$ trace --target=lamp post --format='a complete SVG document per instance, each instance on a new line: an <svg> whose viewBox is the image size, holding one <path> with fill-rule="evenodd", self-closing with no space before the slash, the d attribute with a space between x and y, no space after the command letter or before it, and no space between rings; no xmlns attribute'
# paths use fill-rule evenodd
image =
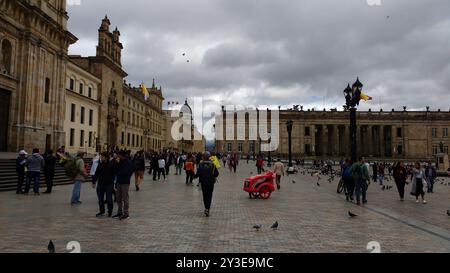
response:
<svg viewBox="0 0 450 273"><path fill-rule="evenodd" d="M292 120L288 120L286 124L288 133L288 137L289 155L289 160L288 167L293 167L292 160L292 136L293 122Z"/></svg>
<svg viewBox="0 0 450 273"><path fill-rule="evenodd" d="M343 108L350 111L350 138L351 154L351 158L352 162L357 162L357 128L356 123L357 125L356 116L357 106L359 106L360 99L363 86L363 84L359 81L358 77L356 81L350 88L350 83L344 91L346 102Z"/></svg>
<svg viewBox="0 0 450 273"><path fill-rule="evenodd" d="M268 157L268 162L267 166L270 167L272 166L271 161L272 163L271 150L271 133L270 131L268 132L269 136L268 142L269 146Z"/></svg>

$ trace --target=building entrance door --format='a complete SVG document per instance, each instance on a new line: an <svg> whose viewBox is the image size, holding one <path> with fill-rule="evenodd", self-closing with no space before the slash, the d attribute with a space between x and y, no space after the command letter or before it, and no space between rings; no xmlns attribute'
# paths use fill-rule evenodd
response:
<svg viewBox="0 0 450 273"><path fill-rule="evenodd" d="M4 152L7 151L7 147L8 127L9 118L10 104L10 99L11 95L9 91L2 89L0 89L0 152Z"/></svg>

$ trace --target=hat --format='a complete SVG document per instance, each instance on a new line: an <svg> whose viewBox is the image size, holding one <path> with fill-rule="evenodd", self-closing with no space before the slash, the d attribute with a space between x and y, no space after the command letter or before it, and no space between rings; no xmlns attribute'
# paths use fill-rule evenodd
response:
<svg viewBox="0 0 450 273"><path fill-rule="evenodd" d="M28 155L28 154L25 150L21 150L19 153L19 155Z"/></svg>

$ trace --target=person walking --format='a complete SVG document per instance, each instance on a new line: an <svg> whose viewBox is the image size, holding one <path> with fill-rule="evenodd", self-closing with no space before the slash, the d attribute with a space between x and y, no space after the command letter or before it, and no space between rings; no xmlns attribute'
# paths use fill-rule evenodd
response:
<svg viewBox="0 0 450 273"><path fill-rule="evenodd" d="M261 156L259 157L258 158L256 162L257 172L259 174L263 173L262 172L264 162Z"/></svg>
<svg viewBox="0 0 450 273"><path fill-rule="evenodd" d="M190 155L189 155L187 160L184 165L184 169L186 173L186 185L190 185L193 183L193 179L195 174L194 167L194 161L192 156ZM199 157L199 155L196 156Z"/></svg>
<svg viewBox="0 0 450 273"><path fill-rule="evenodd" d="M344 186L346 195L346 200L352 202L354 201L354 197L355 183L352 176L352 165L349 159L345 159L345 163L343 165L343 173L342 178L344 182Z"/></svg>
<svg viewBox="0 0 450 273"><path fill-rule="evenodd" d="M53 154L53 150L48 150L45 156L45 160L44 173L46 184L46 191L42 193L46 194L50 194L52 191L54 178L55 174L55 170L57 159Z"/></svg>
<svg viewBox="0 0 450 273"><path fill-rule="evenodd" d="M281 188L281 176L284 176L285 174L285 167L283 163L282 163L280 158L278 158L275 164L273 169L275 174L276 174L276 179L277 189L280 190Z"/></svg>
<svg viewBox="0 0 450 273"><path fill-rule="evenodd" d="M140 186L144 178L145 170L145 159L143 151L141 151L136 154L134 159L135 173L135 185L136 191L139 191L140 190Z"/></svg>
<svg viewBox="0 0 450 273"><path fill-rule="evenodd" d="M427 189L427 193L432 193L434 192L434 188L435 180L437 176L437 172L435 167L433 166L431 160L430 162L429 160L428 165L425 170L425 176L427 180L428 183L426 184L428 185Z"/></svg>
<svg viewBox="0 0 450 273"><path fill-rule="evenodd" d="M76 171L76 175L74 177L74 183L71 200L71 205L78 205L82 203L80 200L81 194L81 190L82 184L88 176L87 172L86 171L85 164L84 160L85 152L78 152L73 164L75 164ZM67 163L70 164L72 163Z"/></svg>
<svg viewBox="0 0 450 273"><path fill-rule="evenodd" d="M158 161L158 168L159 166L158 173L158 180L160 180L161 176L162 173L164 180L162 181L166 181L166 177L165 172L166 163L163 155L161 155Z"/></svg>
<svg viewBox="0 0 450 273"><path fill-rule="evenodd" d="M24 193L23 189L23 185L25 181L26 176L26 172L27 152L23 150L21 150L16 160L16 173L18 177L16 192L16 194L22 194Z"/></svg>
<svg viewBox="0 0 450 273"><path fill-rule="evenodd" d="M372 178L374 183L377 183L378 179L378 169L379 167L377 163L375 161L372 166L372 170L373 174Z"/></svg>
<svg viewBox="0 0 450 273"><path fill-rule="evenodd" d="M116 174L117 197L118 213L112 218L116 218L120 220L125 220L129 218L129 193L130 181L133 174L133 163L127 157L125 151L120 151L118 155L118 162L116 166L115 174Z"/></svg>
<svg viewBox="0 0 450 273"><path fill-rule="evenodd" d="M195 173L195 178L198 178L201 185L202 192L203 196L204 207L205 207L204 213L206 217L209 217L215 183L219 173L213 162L209 160L210 156L211 156L209 152L206 152L203 156L203 160L200 164L196 174Z"/></svg>
<svg viewBox="0 0 450 273"><path fill-rule="evenodd" d="M94 189L96 185L96 190L98 199L99 209L99 213L96 214L96 217L103 217L105 213L105 198L107 205L108 213L108 217L112 217L113 209L113 201L114 179L115 175L114 170L114 165L110 161L109 154L105 152L101 154L98 165L93 176L92 181Z"/></svg>
<svg viewBox="0 0 450 273"><path fill-rule="evenodd" d="M402 161L399 161L395 166L393 170L393 174L396 186L397 186L398 192L400 197L400 201L404 201L405 188L407 177L407 171Z"/></svg>
<svg viewBox="0 0 450 273"><path fill-rule="evenodd" d="M378 175L380 186L383 186L385 174L385 164L381 163L380 162L378 169Z"/></svg>
<svg viewBox="0 0 450 273"><path fill-rule="evenodd" d="M29 192L31 184L32 179L33 181L33 187L34 193L35 195L39 195L40 181L41 172L44 168L45 166L45 162L44 158L40 155L39 150L40 149L34 148L31 156L27 158L26 165L28 169L26 186L25 187L25 191L24 193L26 196Z"/></svg>
<svg viewBox="0 0 450 273"><path fill-rule="evenodd" d="M369 176L367 166L365 165L365 161L363 157L359 157L359 162L354 163L352 167L352 177L355 182L355 193L356 197L357 205L361 205L361 195L362 197L362 203L365 204L367 203L367 193Z"/></svg>
<svg viewBox="0 0 450 273"><path fill-rule="evenodd" d="M425 173L425 172L422 168L420 162L417 162L412 172L411 180L412 182L412 187L411 194L416 197L416 203L419 203L419 196L421 196L423 204L426 204L424 188L427 184Z"/></svg>
<svg viewBox="0 0 450 273"><path fill-rule="evenodd" d="M157 177L159 171L158 156L156 153L154 153L151 159L151 167L153 174L153 181L156 181L156 177Z"/></svg>
<svg viewBox="0 0 450 273"><path fill-rule="evenodd" d="M181 154L178 154L176 157L176 171L175 175L181 175L182 173L183 166L184 164Z"/></svg>

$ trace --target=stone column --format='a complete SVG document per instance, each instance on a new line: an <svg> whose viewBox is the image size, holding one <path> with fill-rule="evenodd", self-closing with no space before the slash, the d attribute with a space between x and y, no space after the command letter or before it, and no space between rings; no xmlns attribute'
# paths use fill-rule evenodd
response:
<svg viewBox="0 0 450 273"><path fill-rule="evenodd" d="M343 129L344 131L344 147L345 153L344 153L346 157L350 156L351 152L350 151L350 127L349 125L345 125Z"/></svg>
<svg viewBox="0 0 450 273"><path fill-rule="evenodd" d="M314 125L307 125L310 127L310 131L311 147L310 146L311 151L311 155L314 156L316 155L316 141L315 137L316 133L316 126Z"/></svg>
<svg viewBox="0 0 450 273"><path fill-rule="evenodd" d="M374 147L373 140L373 126L369 125L367 127L367 150L368 156L373 156L373 145Z"/></svg>
<svg viewBox="0 0 450 273"><path fill-rule="evenodd" d="M384 158L385 154L385 148L384 142L385 144L384 133L384 126L380 126L379 133L379 154L380 158Z"/></svg>
<svg viewBox="0 0 450 273"><path fill-rule="evenodd" d="M333 157L338 157L339 155L340 146L339 135L339 127L338 125L334 125L333 128Z"/></svg>

